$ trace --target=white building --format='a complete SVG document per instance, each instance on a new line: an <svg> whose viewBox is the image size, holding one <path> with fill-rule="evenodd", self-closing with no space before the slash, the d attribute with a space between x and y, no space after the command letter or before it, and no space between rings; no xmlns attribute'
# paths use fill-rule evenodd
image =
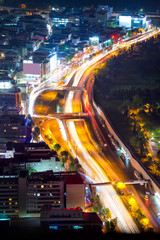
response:
<svg viewBox="0 0 160 240"><path fill-rule="evenodd" d="M57 55L56 53L52 53L44 57L43 55L42 57L40 51L39 54L37 54L35 59L32 59L32 57L28 60L23 60L23 73L25 77L24 80L27 83L38 85L44 77L46 77L51 74L54 71L58 64L57 59Z"/></svg>
<svg viewBox="0 0 160 240"><path fill-rule="evenodd" d="M61 170L60 161L57 161L55 157L51 157L50 159L40 159L40 161L38 162L28 162L26 163L26 167L27 169L31 168L37 171L38 172L46 171L48 170L52 170L54 172L59 172Z"/></svg>
<svg viewBox="0 0 160 240"><path fill-rule="evenodd" d="M89 45L94 46L100 45L99 44L99 37L95 36L94 37L90 37L89 40Z"/></svg>

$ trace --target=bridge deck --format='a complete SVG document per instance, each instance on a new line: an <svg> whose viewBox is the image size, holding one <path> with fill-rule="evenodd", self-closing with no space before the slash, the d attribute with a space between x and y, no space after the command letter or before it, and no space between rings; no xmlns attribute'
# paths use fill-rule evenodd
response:
<svg viewBox="0 0 160 240"><path fill-rule="evenodd" d="M141 179L143 180L131 180L127 182L124 182L125 185L138 184L143 184L148 183L149 180L145 180ZM115 181L114 183L110 182L104 182L102 183L93 183L89 185L93 186L97 186L110 185L117 185L117 184Z"/></svg>

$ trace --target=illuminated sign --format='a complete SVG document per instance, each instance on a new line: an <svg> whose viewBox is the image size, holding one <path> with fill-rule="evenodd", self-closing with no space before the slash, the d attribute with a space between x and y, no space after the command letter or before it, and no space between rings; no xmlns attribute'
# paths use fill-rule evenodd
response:
<svg viewBox="0 0 160 240"><path fill-rule="evenodd" d="M51 56L50 59L50 72L52 73L55 68L57 67L57 62L58 64L57 59L57 55L55 54Z"/></svg>
<svg viewBox="0 0 160 240"><path fill-rule="evenodd" d="M89 40L90 45L94 45L95 46L99 44L99 37L95 36L94 37L90 37Z"/></svg>
<svg viewBox="0 0 160 240"><path fill-rule="evenodd" d="M131 16L119 16L119 26L121 27L125 27L130 28L131 26Z"/></svg>

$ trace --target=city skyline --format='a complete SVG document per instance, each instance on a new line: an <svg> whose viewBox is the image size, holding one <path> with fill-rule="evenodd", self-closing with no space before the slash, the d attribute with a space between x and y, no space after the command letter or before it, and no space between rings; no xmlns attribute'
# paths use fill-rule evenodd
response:
<svg viewBox="0 0 160 240"><path fill-rule="evenodd" d="M144 233L160 233L160 103L160 73L159 69L160 53L160 14L157 9L152 11L142 0L137 7L126 1L129 11L125 9L125 1L120 1L116 11L113 3L109 2L102 5L93 6L85 7L78 8L70 1L71 7L56 6L46 7L42 4L51 2L42 2L41 9L28 9L27 1L18 1L17 7L2 7L0 14L0 144L0 228L3 224L7 230L21 229L21 225L26 229L33 229L38 232L45 231L52 235L56 232L96 233L101 235L111 233L137 234ZM120 4L125 10L120 10ZM142 10L142 3L146 6ZM13 6L16 1L12 0Z"/></svg>
<svg viewBox="0 0 160 240"><path fill-rule="evenodd" d="M27 0L25 0L22 2L15 0L11 0L13 1L4 1L4 3L9 4L16 3L20 5L20 4L24 2L25 3L29 6L37 7L35 6L41 7L45 7L50 5L69 7L79 7L90 6L94 5L95 7L98 5L109 5L114 7L114 9L118 10L122 10L126 9L134 11L138 11L138 10L143 8L143 9L148 11L149 9L154 10L159 10L160 6L160 2L157 0L153 1L147 0L137 0L133 1L127 0L118 0L120 1L114 0L110 0L106 1L102 0L99 1L95 0L90 0L86 2L87 1L83 0L80 2L73 0L67 1L69 0L64 0L54 1L50 0L46 1L40 1L34 0L31 2Z"/></svg>

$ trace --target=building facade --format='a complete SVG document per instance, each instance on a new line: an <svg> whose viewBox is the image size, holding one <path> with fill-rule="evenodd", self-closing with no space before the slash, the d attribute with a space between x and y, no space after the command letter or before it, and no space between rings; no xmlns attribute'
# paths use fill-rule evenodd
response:
<svg viewBox="0 0 160 240"><path fill-rule="evenodd" d="M26 142L30 142L32 136L31 135L31 126L27 126L27 120L25 115L0 115L0 143L15 142L20 142L22 143Z"/></svg>
<svg viewBox="0 0 160 240"><path fill-rule="evenodd" d="M16 82L14 80L10 79L0 79L0 107L1 111L5 112L7 112L5 111L14 113L20 112L22 108L21 103L21 91L17 86L12 84L12 82Z"/></svg>
<svg viewBox="0 0 160 240"><path fill-rule="evenodd" d="M27 177L26 173L23 175L15 175L11 174L5 175L0 175L0 213L3 214L4 214L9 217L15 217L25 213L26 211L26 194L25 196L26 182Z"/></svg>
<svg viewBox="0 0 160 240"><path fill-rule="evenodd" d="M126 15L120 15L119 18L119 27L124 27L129 28L133 27L134 28L145 28L147 25L147 21L146 16L142 16L136 15L138 16Z"/></svg>
<svg viewBox="0 0 160 240"><path fill-rule="evenodd" d="M17 216L23 217L26 216L40 216L40 212L45 209L63 209L67 207L68 209L75 208L84 209L84 185L82 184L82 180L77 172L58 172L54 173L51 171L33 173L29 176L27 171L21 171L19 175L8 174L4 174L0 175L0 213L5 214L10 217ZM71 181L74 184L71 187Z"/></svg>
<svg viewBox="0 0 160 240"><path fill-rule="evenodd" d="M64 185L63 181L58 181L50 180L46 182L45 180L39 179L31 179L28 181L27 188L27 213L39 213L44 206L48 207L52 207L53 209L62 208L64 207Z"/></svg>
<svg viewBox="0 0 160 240"><path fill-rule="evenodd" d="M41 217L40 219L41 223L41 227L46 229L60 231L68 231L66 230L72 231L76 230L77 231L82 231L97 232L101 232L102 226L102 222L96 213L84 213L81 208L77 207L79 208L60 209L56 209L42 210L41 213Z"/></svg>

